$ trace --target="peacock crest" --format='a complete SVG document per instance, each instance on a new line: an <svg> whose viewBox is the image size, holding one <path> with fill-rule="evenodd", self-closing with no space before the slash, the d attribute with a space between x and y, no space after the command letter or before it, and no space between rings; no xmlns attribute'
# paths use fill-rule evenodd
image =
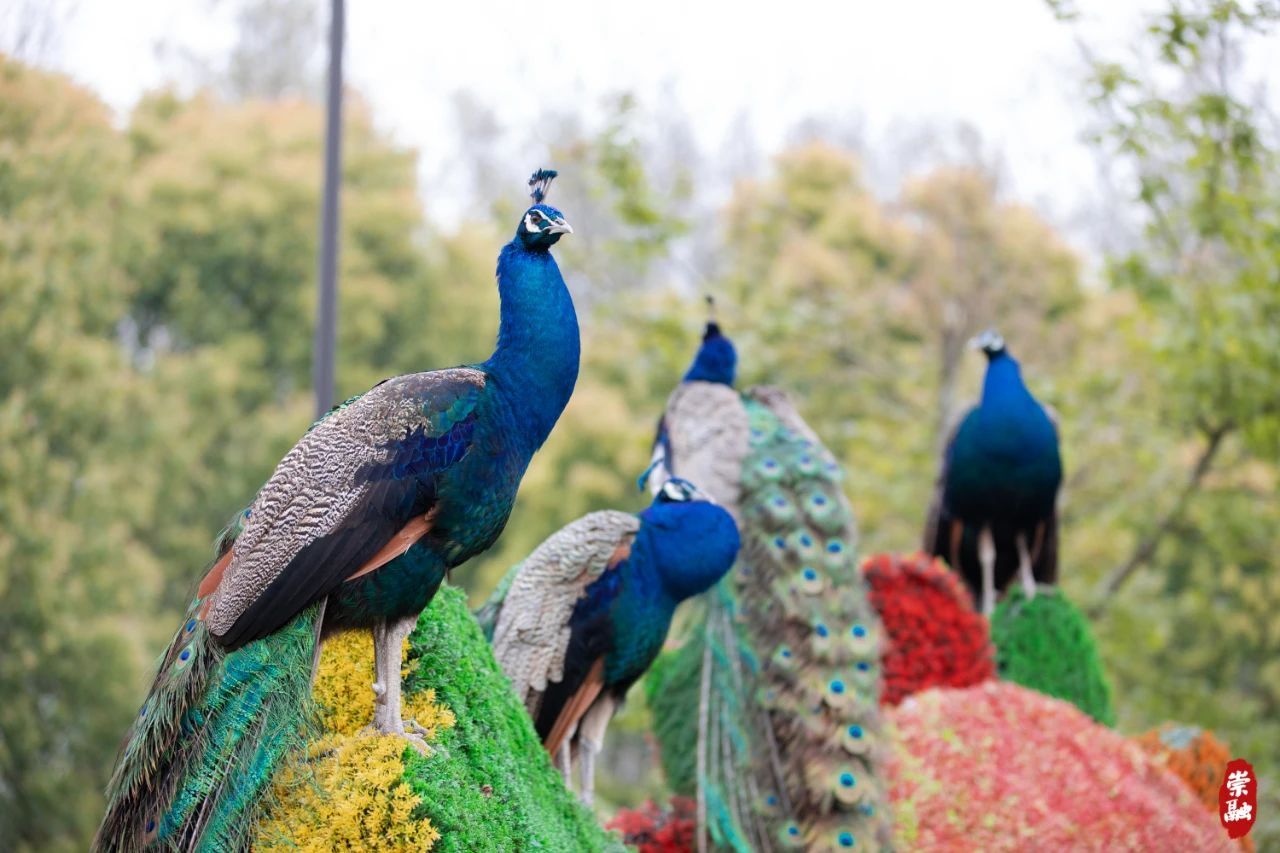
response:
<svg viewBox="0 0 1280 853"><path fill-rule="evenodd" d="M553 169L541 168L535 171L529 180L530 194L534 204L543 204L552 183L559 173Z"/></svg>

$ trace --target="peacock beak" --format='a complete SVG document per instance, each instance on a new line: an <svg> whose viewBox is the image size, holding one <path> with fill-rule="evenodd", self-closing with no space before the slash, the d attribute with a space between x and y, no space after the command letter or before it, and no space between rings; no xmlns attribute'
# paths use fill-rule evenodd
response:
<svg viewBox="0 0 1280 853"><path fill-rule="evenodd" d="M690 484L691 500L717 504L713 497L694 485Z"/></svg>
<svg viewBox="0 0 1280 853"><path fill-rule="evenodd" d="M987 352L997 351L1004 348L1004 343L1003 339L995 329L988 328L971 339L968 344L971 349L980 350Z"/></svg>
<svg viewBox="0 0 1280 853"><path fill-rule="evenodd" d="M570 234L574 233L572 228L562 217L553 221L552 224L545 229L545 233L550 234Z"/></svg>

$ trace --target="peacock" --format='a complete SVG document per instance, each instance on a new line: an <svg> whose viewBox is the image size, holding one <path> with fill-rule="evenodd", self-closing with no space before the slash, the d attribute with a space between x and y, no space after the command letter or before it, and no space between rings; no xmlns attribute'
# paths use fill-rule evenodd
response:
<svg viewBox="0 0 1280 853"><path fill-rule="evenodd" d="M288 452L252 502L220 537L216 556L161 660L152 688L125 740L108 788L106 813L95 840L96 850L243 850L267 783L280 757L305 737L309 690L322 632L370 628L375 644L375 731L402 736L425 749L413 725L400 717L401 645L448 571L494 544L508 519L523 473L565 408L577 380L580 346L575 307L549 248L572 230L561 213L543 202L555 171L539 169L530 180L533 200L496 263L501 315L496 349L483 363L390 378L330 411Z"/></svg>
<svg viewBox="0 0 1280 853"><path fill-rule="evenodd" d="M652 463L641 483L676 475L696 482L736 518L744 542L733 578L718 585L677 651L666 657L649 693L665 767L685 763L698 801L699 842L742 851L882 849L890 843L890 825L879 765L884 744L879 715L880 628L854 557L856 535L851 510L840 488L842 471L783 391L759 386L741 394L733 389L737 361L734 347L712 315L691 368L670 397L655 440ZM697 720L696 745L689 749L689 720Z"/></svg>
<svg viewBox="0 0 1280 853"><path fill-rule="evenodd" d="M509 573L477 616L492 641L495 655L533 719L537 731L569 786L575 757L579 766L581 798L590 806L593 798L595 758L602 748L605 729L633 683L647 670L663 647L677 604L710 588L731 569L739 549L738 530L731 515L688 482L674 477L660 487L651 505L638 515L609 510L593 512L557 531Z"/></svg>
<svg viewBox="0 0 1280 853"><path fill-rule="evenodd" d="M1054 584L1057 577L1057 496L1063 478L1056 419L1025 387L1019 365L998 333L990 329L974 339L971 345L982 350L988 359L981 400L961 418L948 440L924 532L924 550L943 559L963 577L986 616L993 613L997 596L1018 575L1028 598L1034 597L1037 583Z"/></svg>

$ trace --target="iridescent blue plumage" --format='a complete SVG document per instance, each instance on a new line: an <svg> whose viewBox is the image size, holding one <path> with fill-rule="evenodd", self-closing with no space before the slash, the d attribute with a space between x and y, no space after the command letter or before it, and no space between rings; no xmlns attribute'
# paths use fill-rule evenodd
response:
<svg viewBox="0 0 1280 853"><path fill-rule="evenodd" d="M980 403L967 413L954 432L945 453L939 491L926 536L926 547L943 558L964 577L985 612L992 610L995 596L1019 573L1033 596L1035 582L1052 583L1056 578L1056 501L1062 473L1057 429L1049 414L1025 387L1018 362L1009 354L1000 336L989 332L977 339L989 359Z"/></svg>
<svg viewBox="0 0 1280 853"><path fill-rule="evenodd" d="M536 723L540 736L548 736L567 699L576 692L597 660L603 659L603 687L620 701L630 686L645 672L661 650L678 603L712 588L729 570L736 558L740 543L737 528L729 512L702 497L673 499L671 490L664 489L639 516L641 523L627 557L589 586L575 607L569 621L570 635L563 680L548 687Z"/></svg>

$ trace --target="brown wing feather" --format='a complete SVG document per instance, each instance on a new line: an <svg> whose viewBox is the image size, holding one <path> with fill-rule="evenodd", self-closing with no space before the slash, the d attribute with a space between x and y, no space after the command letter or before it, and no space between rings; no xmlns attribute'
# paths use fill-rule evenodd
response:
<svg viewBox="0 0 1280 853"><path fill-rule="evenodd" d="M562 709L544 743L550 755L554 758L567 735L575 729L578 723L595 701L603 688L603 657L595 661L582 684Z"/></svg>
<svg viewBox="0 0 1280 853"><path fill-rule="evenodd" d="M379 568L405 553L409 548L426 534L431 528L438 512L438 507L434 507L424 515L414 518L407 524L362 567L347 578L345 582L350 582Z"/></svg>
<svg viewBox="0 0 1280 853"><path fill-rule="evenodd" d="M664 459L649 480L649 488L655 495L670 474L690 481L737 517L740 494L741 465L748 448L749 427L748 418L739 393L731 387L717 383L695 381L681 383L669 397L663 420L672 459Z"/></svg>

